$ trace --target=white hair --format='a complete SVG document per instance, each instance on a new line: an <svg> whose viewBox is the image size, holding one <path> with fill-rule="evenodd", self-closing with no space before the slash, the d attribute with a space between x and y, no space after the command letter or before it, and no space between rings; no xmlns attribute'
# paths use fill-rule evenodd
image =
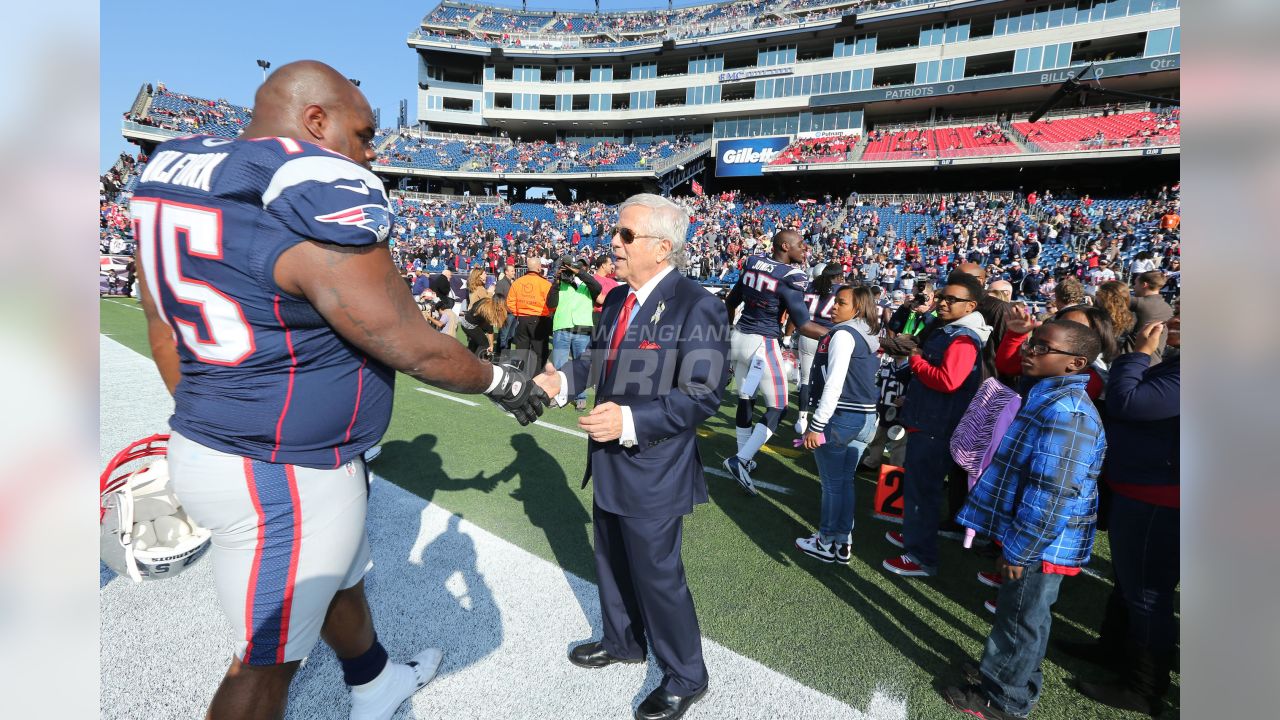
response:
<svg viewBox="0 0 1280 720"><path fill-rule="evenodd" d="M648 193L641 193L630 197L622 203L619 209L619 215L629 207L640 206L650 210L644 231L636 234L656 236L649 241L652 248L664 238L671 242L671 252L666 261L678 270L683 271L687 264L687 256L685 250L685 242L689 221L689 216L686 210L668 198Z"/></svg>

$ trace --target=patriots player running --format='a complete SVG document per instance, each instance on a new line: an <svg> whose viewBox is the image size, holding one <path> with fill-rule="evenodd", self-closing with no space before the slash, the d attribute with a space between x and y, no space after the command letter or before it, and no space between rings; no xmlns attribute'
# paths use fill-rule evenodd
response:
<svg viewBox="0 0 1280 720"><path fill-rule="evenodd" d="M140 293L154 359L175 402L168 456L174 487L190 517L213 532L214 575L220 601L238 650L207 711L210 718L283 718L290 679L320 637L334 649L351 690L351 718L390 718L400 704L429 681L441 660L441 650L427 649L405 664L391 663L375 632L362 581L371 564L365 525L368 483L362 453L374 445L389 424L395 370L452 391L487 394L525 424L540 414L546 395L517 370L482 363L457 342L430 329L392 262L386 242L392 219L382 182L368 170L373 157L373 115L362 93L339 72L319 62L303 61L280 67L257 91L252 122L237 140L192 135L157 147L130 205L138 248Z"/></svg>
<svg viewBox="0 0 1280 720"><path fill-rule="evenodd" d="M725 299L730 319L741 304L743 310L731 336L731 354L738 385L739 402L736 415L737 453L724 460L724 467L750 495L757 495L750 472L755 467L754 456L778 428L787 404L787 383L779 343L782 333L782 316L785 311L801 335L816 339L827 333L827 328L812 321L803 298L808 278L804 271L791 265L804 262L806 249L802 236L794 230L783 229L772 237L773 257L751 256L744 261L742 276ZM760 421L753 426L753 399L757 389L763 395L766 409Z"/></svg>

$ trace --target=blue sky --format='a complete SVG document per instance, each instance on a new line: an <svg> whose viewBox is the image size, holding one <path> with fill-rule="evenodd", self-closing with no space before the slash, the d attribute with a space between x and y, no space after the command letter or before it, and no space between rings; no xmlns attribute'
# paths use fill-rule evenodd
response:
<svg viewBox="0 0 1280 720"><path fill-rule="evenodd" d="M416 72L414 57L405 40L424 15L438 4L435 0L418 3L401 0L360 0L356 2L321 2L305 5L286 2L226 0L213 4L161 2L153 0L118 0L101 4L101 65L100 170L105 171L122 151L137 151L121 137L121 121L143 83L164 82L169 89L201 97L224 99L249 106L263 75L254 60L261 58L271 62L273 68L295 59L321 59L359 81L372 106L381 109L383 126L395 124L399 99L409 99L411 123L415 117ZM593 0L529 0L529 10L594 10ZM666 6L665 2L602 0L602 12ZM676 1L676 7L697 3ZM519 7L518 1L501 4Z"/></svg>

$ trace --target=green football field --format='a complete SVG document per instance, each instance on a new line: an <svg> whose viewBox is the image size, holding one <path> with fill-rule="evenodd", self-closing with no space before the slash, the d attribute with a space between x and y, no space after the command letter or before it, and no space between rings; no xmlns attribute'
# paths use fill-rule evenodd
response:
<svg viewBox="0 0 1280 720"><path fill-rule="evenodd" d="M900 578L881 569L881 561L897 551L883 539L884 531L897 527L872 516L873 477L860 478L853 559L849 566L823 564L794 550L794 539L811 533L819 514L820 488L812 455L792 449L789 422L759 456L755 478L786 488L788 493L765 490L756 498L747 497L731 479L708 475L711 502L698 507L686 522L683 556L704 636L856 708L865 708L874 690L905 696L911 718L960 718L937 694L944 685L959 683L959 663L979 656L991 617L982 606L995 592L977 583L975 573L992 568L993 560L943 540L942 575L926 580ZM573 409L548 410L542 424L522 428L483 398L446 394L402 375L397 382L395 411L374 470L384 478L581 577L594 581L590 522L591 488L580 489L586 454ZM1054 612L1054 638L1085 639L1097 625L1111 584L1107 535L1101 533L1088 574L1065 580ZM1035 719L1140 718L1093 703L1071 689L1072 678L1101 679L1105 672L1060 655L1051 647L1043 666L1045 685ZM136 301L112 297L101 302L101 332L142 354L148 354L145 323ZM733 402L729 398L699 434L703 462L714 469L734 449ZM1177 677L1169 705L1177 707Z"/></svg>

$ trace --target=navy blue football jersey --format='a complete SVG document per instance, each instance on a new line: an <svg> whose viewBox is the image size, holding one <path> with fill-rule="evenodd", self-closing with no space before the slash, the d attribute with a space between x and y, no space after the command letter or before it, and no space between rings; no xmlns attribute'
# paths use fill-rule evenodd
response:
<svg viewBox="0 0 1280 720"><path fill-rule="evenodd" d="M740 332L771 338L780 338L782 333L781 319L784 309L790 316L790 320L798 327L810 321L810 313L805 304L804 293L809 278L804 271L785 263L778 262L763 256L751 256L744 261L741 277L730 292L730 300L742 302L742 314L736 325Z"/></svg>
<svg viewBox="0 0 1280 720"><path fill-rule="evenodd" d="M283 292L274 281L274 266L281 253L307 239L346 247L386 243L393 219L382 182L366 169L333 151L287 138L237 140L194 135L159 145L142 175L130 205L138 251L151 298L173 332L181 362L182 378L176 389L171 428L208 447L262 461L320 468L339 467L376 443L389 424L395 373L338 336L306 299Z"/></svg>
<svg viewBox="0 0 1280 720"><path fill-rule="evenodd" d="M831 317L831 312L834 306L836 294L832 292L820 295L812 291L812 282L810 282L803 295L804 302L812 321L829 329L835 324Z"/></svg>
<svg viewBox="0 0 1280 720"><path fill-rule="evenodd" d="M889 355L882 355L876 377L879 390L879 400L876 408L879 413L879 422L887 426L895 424L900 410L895 401L905 395L906 385L901 378L901 373L908 363L904 361L900 362Z"/></svg>

